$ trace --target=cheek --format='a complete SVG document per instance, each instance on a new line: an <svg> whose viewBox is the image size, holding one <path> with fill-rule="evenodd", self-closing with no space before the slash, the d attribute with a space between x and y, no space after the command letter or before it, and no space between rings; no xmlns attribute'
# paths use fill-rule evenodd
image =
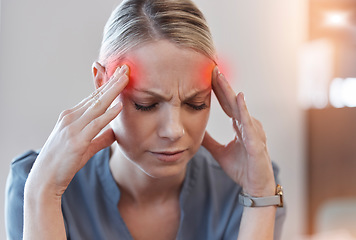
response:
<svg viewBox="0 0 356 240"><path fill-rule="evenodd" d="M117 117L112 121L111 126L115 134L117 140L122 149L128 152L138 148L133 146L145 146L145 143L150 137L155 128L154 121L150 120L149 117L142 117L142 113L140 116L140 112L136 110L132 103L124 99L120 99L123 103L124 106L123 109Z"/></svg>
<svg viewBox="0 0 356 240"><path fill-rule="evenodd" d="M194 114L188 113L185 119L186 132L192 137L194 142L196 142L200 144L205 132L205 131L209 117L210 109L207 109L197 114Z"/></svg>

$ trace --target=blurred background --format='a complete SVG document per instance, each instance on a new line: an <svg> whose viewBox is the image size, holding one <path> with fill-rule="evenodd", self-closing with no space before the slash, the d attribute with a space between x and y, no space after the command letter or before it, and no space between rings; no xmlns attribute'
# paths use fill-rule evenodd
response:
<svg viewBox="0 0 356 240"><path fill-rule="evenodd" d="M214 1L194 0L205 15L210 26L219 56L219 63L236 92L243 91L252 115L262 122L268 137L268 145L271 157L280 167L280 178L285 189L285 200L288 205L282 240L356 239L356 41L356 0L226 0ZM4 206L5 185L10 163L14 157L29 149L37 149L41 147L50 133L61 111L74 105L94 90L91 74L91 64L97 57L104 25L112 10L119 4L119 0L94 1L82 0L73 1L17 0L0 0L0 148L2 155L0 163L0 239L5 239ZM208 130L221 142L227 142L231 137L230 121L225 117L214 98Z"/></svg>

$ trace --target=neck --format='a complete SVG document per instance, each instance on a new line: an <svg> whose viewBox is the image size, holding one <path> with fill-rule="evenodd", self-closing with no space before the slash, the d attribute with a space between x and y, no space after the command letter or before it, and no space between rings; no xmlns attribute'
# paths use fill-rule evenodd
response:
<svg viewBox="0 0 356 240"><path fill-rule="evenodd" d="M138 205L143 205L153 203L161 203L172 200L178 200L180 192L185 176L185 171L184 171L177 175L161 178L156 178L151 176L134 163L127 159L120 151L117 143L116 142L111 146L110 168L114 178L120 189L121 193L121 198L123 197Z"/></svg>

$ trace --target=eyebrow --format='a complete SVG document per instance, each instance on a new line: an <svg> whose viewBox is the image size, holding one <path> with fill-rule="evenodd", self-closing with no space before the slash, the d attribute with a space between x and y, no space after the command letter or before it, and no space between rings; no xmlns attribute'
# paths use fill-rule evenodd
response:
<svg viewBox="0 0 356 240"><path fill-rule="evenodd" d="M168 101L172 98L170 97L165 96L153 91L142 89L133 88L133 90L140 92L142 92L153 96L157 98L163 100ZM197 96L197 95L205 93L209 93L211 91L211 87L209 86L208 88L195 92L190 95L186 98L186 100L190 100Z"/></svg>

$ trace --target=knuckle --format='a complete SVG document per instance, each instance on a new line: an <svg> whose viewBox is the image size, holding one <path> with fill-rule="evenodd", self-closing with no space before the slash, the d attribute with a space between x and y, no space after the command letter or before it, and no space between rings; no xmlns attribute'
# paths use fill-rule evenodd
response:
<svg viewBox="0 0 356 240"><path fill-rule="evenodd" d="M94 110L100 109L102 104L101 100L99 99L91 99L91 100L90 104L89 109Z"/></svg>
<svg viewBox="0 0 356 240"><path fill-rule="evenodd" d="M259 127L260 123L257 119L251 116L250 119L251 124L256 127Z"/></svg>
<svg viewBox="0 0 356 240"><path fill-rule="evenodd" d="M253 118L256 124L260 127L262 127L262 123L258 120L259 119Z"/></svg>
<svg viewBox="0 0 356 240"><path fill-rule="evenodd" d="M257 131L262 133L264 135L265 133L262 123L258 120L254 118L253 120L254 120L255 127Z"/></svg>
<svg viewBox="0 0 356 240"><path fill-rule="evenodd" d="M71 113L71 110L67 109L67 110L62 111L59 116L59 122L61 120L66 116Z"/></svg>
<svg viewBox="0 0 356 240"><path fill-rule="evenodd" d="M99 118L95 118L97 119L92 120L90 124L90 127L95 129L100 128L101 124L101 120Z"/></svg>
<svg viewBox="0 0 356 240"><path fill-rule="evenodd" d="M249 140L245 141L246 146L247 148L256 150L257 146L258 147L255 141L247 139Z"/></svg>
<svg viewBox="0 0 356 240"><path fill-rule="evenodd" d="M92 107L95 108L100 108L102 104L102 102L98 99L99 100L95 100L93 103Z"/></svg>
<svg viewBox="0 0 356 240"><path fill-rule="evenodd" d="M251 152L254 152L256 154L261 153L267 151L267 146L266 142L262 141L253 141L251 140L246 143L247 148L249 148Z"/></svg>
<svg viewBox="0 0 356 240"><path fill-rule="evenodd" d="M264 131L262 135L262 140L265 144L266 145L267 140L267 136Z"/></svg>
<svg viewBox="0 0 356 240"><path fill-rule="evenodd" d="M74 118L73 120L73 115L71 114L65 114L67 115L63 116L64 117L60 120L62 125L66 126L73 122Z"/></svg>

